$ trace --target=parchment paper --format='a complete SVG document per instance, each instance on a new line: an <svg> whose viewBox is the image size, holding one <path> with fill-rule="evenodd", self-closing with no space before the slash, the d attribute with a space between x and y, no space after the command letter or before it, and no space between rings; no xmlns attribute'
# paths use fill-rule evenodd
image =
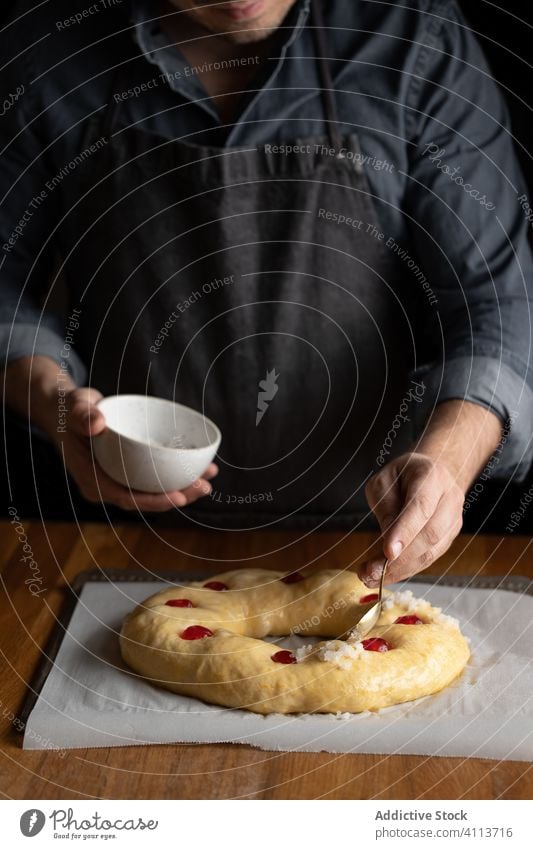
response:
<svg viewBox="0 0 533 849"><path fill-rule="evenodd" d="M474 653L464 674L451 686L439 694L374 713L333 715L260 716L250 712L220 708L158 689L131 674L120 659L117 635L124 616L140 601L162 588L160 582L86 583L51 672L28 721L24 739L24 749L105 747L165 743L203 743L226 742L249 744L263 749L455 756L533 761L533 597L502 590L473 589L417 584L411 587L417 597L424 597L458 619ZM292 648L310 638L275 641Z"/></svg>

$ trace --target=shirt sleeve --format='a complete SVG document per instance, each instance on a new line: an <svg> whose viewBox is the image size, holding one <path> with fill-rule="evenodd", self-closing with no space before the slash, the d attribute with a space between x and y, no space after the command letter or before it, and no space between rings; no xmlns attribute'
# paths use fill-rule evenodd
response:
<svg viewBox="0 0 533 849"><path fill-rule="evenodd" d="M502 94L492 77L482 52L454 1L438 4L441 14L432 16L413 71L406 121L410 152L406 207L413 244L432 286L419 294L422 303L420 320L421 358L415 369L416 379L425 383L424 403L418 406L420 428L437 402L462 398L495 412L505 424L503 440L493 467L493 476L523 479L532 462L533 382L530 361L533 264L528 239L528 223L520 200L528 194L515 153L508 115Z"/></svg>
<svg viewBox="0 0 533 849"><path fill-rule="evenodd" d="M0 172L0 303L0 369L13 360L29 355L44 355L63 365L78 383L85 382L86 370L79 357L70 348L67 360L63 353L65 342L65 322L57 313L41 308L49 288L54 258L54 247L51 236L58 219L57 199L46 185L52 176L44 152L45 144L40 137L35 118L41 108L35 93L36 84L31 83L32 75L25 52L21 50L21 57L7 61L0 75L0 104L4 104L0 124L0 149L2 153L2 168ZM3 57L10 54L7 28L0 37Z"/></svg>

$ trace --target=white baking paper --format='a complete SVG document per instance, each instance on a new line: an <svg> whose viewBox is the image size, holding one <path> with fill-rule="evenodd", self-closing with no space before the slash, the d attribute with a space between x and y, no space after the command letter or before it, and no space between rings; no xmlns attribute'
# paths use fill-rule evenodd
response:
<svg viewBox="0 0 533 849"><path fill-rule="evenodd" d="M464 634L471 640L472 657L464 674L451 686L439 694L374 713L333 715L260 716L249 712L215 707L156 688L130 673L121 660L117 636L124 616L140 601L162 588L161 582L127 583L86 583L51 672L28 721L24 739L24 749L101 747L167 743L242 743L269 750L432 755L533 761L533 597L502 590L469 589L421 584L411 585L416 596L425 598L459 620ZM309 638L292 637L282 645L309 643Z"/></svg>

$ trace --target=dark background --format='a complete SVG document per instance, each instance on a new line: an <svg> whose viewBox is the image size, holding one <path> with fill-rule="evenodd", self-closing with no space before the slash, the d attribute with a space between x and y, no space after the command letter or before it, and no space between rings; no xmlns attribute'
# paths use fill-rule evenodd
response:
<svg viewBox="0 0 533 849"><path fill-rule="evenodd" d="M530 188L533 184L533 80L533 3L529 0L508 0L503 8L497 8L501 4L480 0L460 0L460 4L472 29L481 43L490 63L495 78L500 84L509 107L520 160ZM527 152L521 149L519 145L523 145Z"/></svg>
<svg viewBox="0 0 533 849"><path fill-rule="evenodd" d="M487 0L459 0L470 25L484 48L495 78L501 86L510 111L517 152L532 195L533 189L533 4L530 0L508 0L504 9ZM52 452L46 453L38 443L31 458L28 434L8 420L6 429L11 487L10 493L3 463L0 472L0 488L5 509L10 503L16 505L19 515L26 517L44 515L49 519L72 518L75 514L78 519L106 519L104 509L87 504L76 495L75 487L52 491L50 481L57 477L58 460ZM505 487L488 481L481 496L465 514L465 530L504 533L511 513L519 508L521 497L533 486L533 471L527 480L519 485L512 483ZM520 524L519 533L533 533L533 505ZM0 24L8 16L15 3L9 0L0 7ZM130 514L106 508L110 518L128 519Z"/></svg>

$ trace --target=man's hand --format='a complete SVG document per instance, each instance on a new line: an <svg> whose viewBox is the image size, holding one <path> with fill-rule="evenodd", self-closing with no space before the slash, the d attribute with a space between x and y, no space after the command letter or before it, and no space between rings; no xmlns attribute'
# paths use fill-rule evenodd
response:
<svg viewBox="0 0 533 849"><path fill-rule="evenodd" d="M387 582L401 581L424 569L445 553L461 529L464 494L445 465L422 454L412 453L403 455L388 464L368 482L365 492L368 502L378 521L382 532L382 543L385 556L394 561L387 570ZM383 557L368 561L359 575L370 588L378 585L383 565Z"/></svg>
<svg viewBox="0 0 533 849"><path fill-rule="evenodd" d="M115 482L100 469L91 451L90 439L105 429L105 419L100 410L95 406L102 395L92 388L77 388L67 373L61 370L53 360L44 356L21 358L9 364L4 373L4 397L7 405L21 416L43 430L57 447L64 460L66 468L76 483L82 495L90 502L112 504L126 510L161 512L183 507L210 493L212 488L208 481L218 473L218 467L212 462L201 477L185 490L156 494L133 491ZM58 430L58 413L59 387L64 395L67 409L65 433L63 426Z"/></svg>
<svg viewBox="0 0 533 849"><path fill-rule="evenodd" d="M437 407L414 451L402 455L385 466L369 480L365 491L369 504L379 523L382 534L382 548L384 557L374 557L365 562L358 571L361 578L368 587L378 586L385 556L390 562L386 577L387 583L404 580L426 568L446 552L461 529L463 505L466 492L497 446L502 430L501 422L492 412L469 402L447 401Z"/></svg>
<svg viewBox="0 0 533 849"><path fill-rule="evenodd" d="M113 504L125 510L134 510L154 512L164 512L176 507L184 507L211 492L211 486L208 480L217 474L218 468L214 463L210 464L203 476L186 489L157 494L134 491L112 480L98 465L91 451L90 438L99 434L105 429L105 417L96 405L103 396L92 388L79 388L71 391L66 398L66 403L69 409L66 422L66 433L55 433L54 440L63 456L66 466L84 498L90 502Z"/></svg>

